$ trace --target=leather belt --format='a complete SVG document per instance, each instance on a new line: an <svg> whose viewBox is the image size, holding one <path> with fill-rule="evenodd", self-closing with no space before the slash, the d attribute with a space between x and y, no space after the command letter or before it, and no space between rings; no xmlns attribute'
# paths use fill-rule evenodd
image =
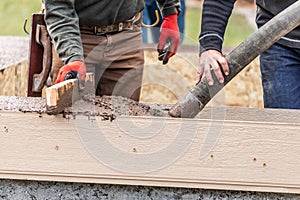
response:
<svg viewBox="0 0 300 200"><path fill-rule="evenodd" d="M131 19L124 22L122 22L115 24L103 26L91 26L81 25L79 26L81 30L85 30L93 32L96 35L101 35L107 33L119 32L125 30L133 30L136 22L140 20L136 18L139 16L137 15Z"/></svg>

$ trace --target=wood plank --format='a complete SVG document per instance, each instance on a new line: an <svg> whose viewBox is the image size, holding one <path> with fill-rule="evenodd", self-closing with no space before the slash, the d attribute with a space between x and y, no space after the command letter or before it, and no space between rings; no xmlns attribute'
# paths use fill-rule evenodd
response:
<svg viewBox="0 0 300 200"><path fill-rule="evenodd" d="M72 79L61 82L50 87L46 89L46 107L48 114L58 114L64 111L65 108L72 106L72 102L78 100L82 95L87 94L94 94L94 77L92 73L87 73L86 76L86 80L85 87L84 91L79 91L78 80L76 79Z"/></svg>
<svg viewBox="0 0 300 200"><path fill-rule="evenodd" d="M63 111L66 107L70 107L72 105L73 91L74 88L78 88L77 79L71 79L59 83L52 86L46 89L46 104L47 112L51 114L57 114Z"/></svg>
<svg viewBox="0 0 300 200"><path fill-rule="evenodd" d="M300 162L299 158L300 144L300 112L295 110L272 110L237 108L227 108L224 120L210 119L209 115L200 119L185 119L138 117L119 117L113 121L102 121L98 117L78 115L73 117L51 116L44 114L0 111L0 178L99 183L123 184L200 188L293 193L300 193ZM268 116L268 121L251 120L257 118Z"/></svg>
<svg viewBox="0 0 300 200"><path fill-rule="evenodd" d="M27 85L28 75L28 61L24 60L0 70L0 95L13 96L26 96Z"/></svg>

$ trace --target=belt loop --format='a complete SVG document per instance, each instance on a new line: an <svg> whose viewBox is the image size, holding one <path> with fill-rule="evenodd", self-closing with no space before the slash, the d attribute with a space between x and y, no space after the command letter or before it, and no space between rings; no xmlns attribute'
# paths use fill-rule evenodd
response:
<svg viewBox="0 0 300 200"><path fill-rule="evenodd" d="M111 34L106 34L107 42L105 49L105 52L110 52L113 48L113 40L111 39L113 39Z"/></svg>
<svg viewBox="0 0 300 200"><path fill-rule="evenodd" d="M120 24L119 22L118 31L122 31L123 29L123 23L121 22Z"/></svg>

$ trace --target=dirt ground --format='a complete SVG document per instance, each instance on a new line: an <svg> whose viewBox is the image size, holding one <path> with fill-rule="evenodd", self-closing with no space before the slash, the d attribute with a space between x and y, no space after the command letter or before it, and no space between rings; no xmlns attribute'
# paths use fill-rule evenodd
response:
<svg viewBox="0 0 300 200"><path fill-rule="evenodd" d="M141 98L141 102L168 104L173 104L177 102L179 98L185 94L194 86L196 73L198 66L199 59L197 53L186 53L180 52L172 58L166 66L162 66L157 60L155 51L148 51L146 54L146 60ZM258 108L263 108L261 77L258 58L251 63L226 86L225 89L213 98L210 105L217 106L236 106Z"/></svg>

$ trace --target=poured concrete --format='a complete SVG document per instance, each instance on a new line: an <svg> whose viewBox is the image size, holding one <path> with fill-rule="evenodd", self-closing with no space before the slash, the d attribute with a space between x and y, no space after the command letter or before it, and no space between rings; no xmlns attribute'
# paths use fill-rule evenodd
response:
<svg viewBox="0 0 300 200"><path fill-rule="evenodd" d="M19 63L25 60L28 60L29 52L29 37L25 37L5 36L0 36L0 70L1 70L12 65Z"/></svg>
<svg viewBox="0 0 300 200"><path fill-rule="evenodd" d="M209 200L225 200L240 199L249 200L254 199L277 200L287 199L292 200L296 200L300 199L300 195L292 194L284 194L266 193L256 192L234 191L211 190L178 188L156 187L138 186L116 185L95 184L75 183L51 182L29 181L7 180L0 180L0 199L47 200L55 200L59 199L61 200L78 199L82 200L86 199L93 200L104 199L131 200L178 200L182 199L187 200L198 200L202 199Z"/></svg>
<svg viewBox="0 0 300 200"><path fill-rule="evenodd" d="M112 96L94 97L87 97L82 100L75 102L74 106L65 109L65 113L72 114L92 114L98 116L112 116L110 115L119 116L123 115L130 116L166 116L169 105L150 104L152 105L147 104L139 103L133 100L123 97ZM34 97L27 97L5 96L0 96L0 110L12 111L31 112L43 113L46 112L46 101L44 98Z"/></svg>
<svg viewBox="0 0 300 200"><path fill-rule="evenodd" d="M29 112L36 112L41 113L46 111L46 103L45 99L37 97L27 97L7 96L0 96L0 110L14 111Z"/></svg>

